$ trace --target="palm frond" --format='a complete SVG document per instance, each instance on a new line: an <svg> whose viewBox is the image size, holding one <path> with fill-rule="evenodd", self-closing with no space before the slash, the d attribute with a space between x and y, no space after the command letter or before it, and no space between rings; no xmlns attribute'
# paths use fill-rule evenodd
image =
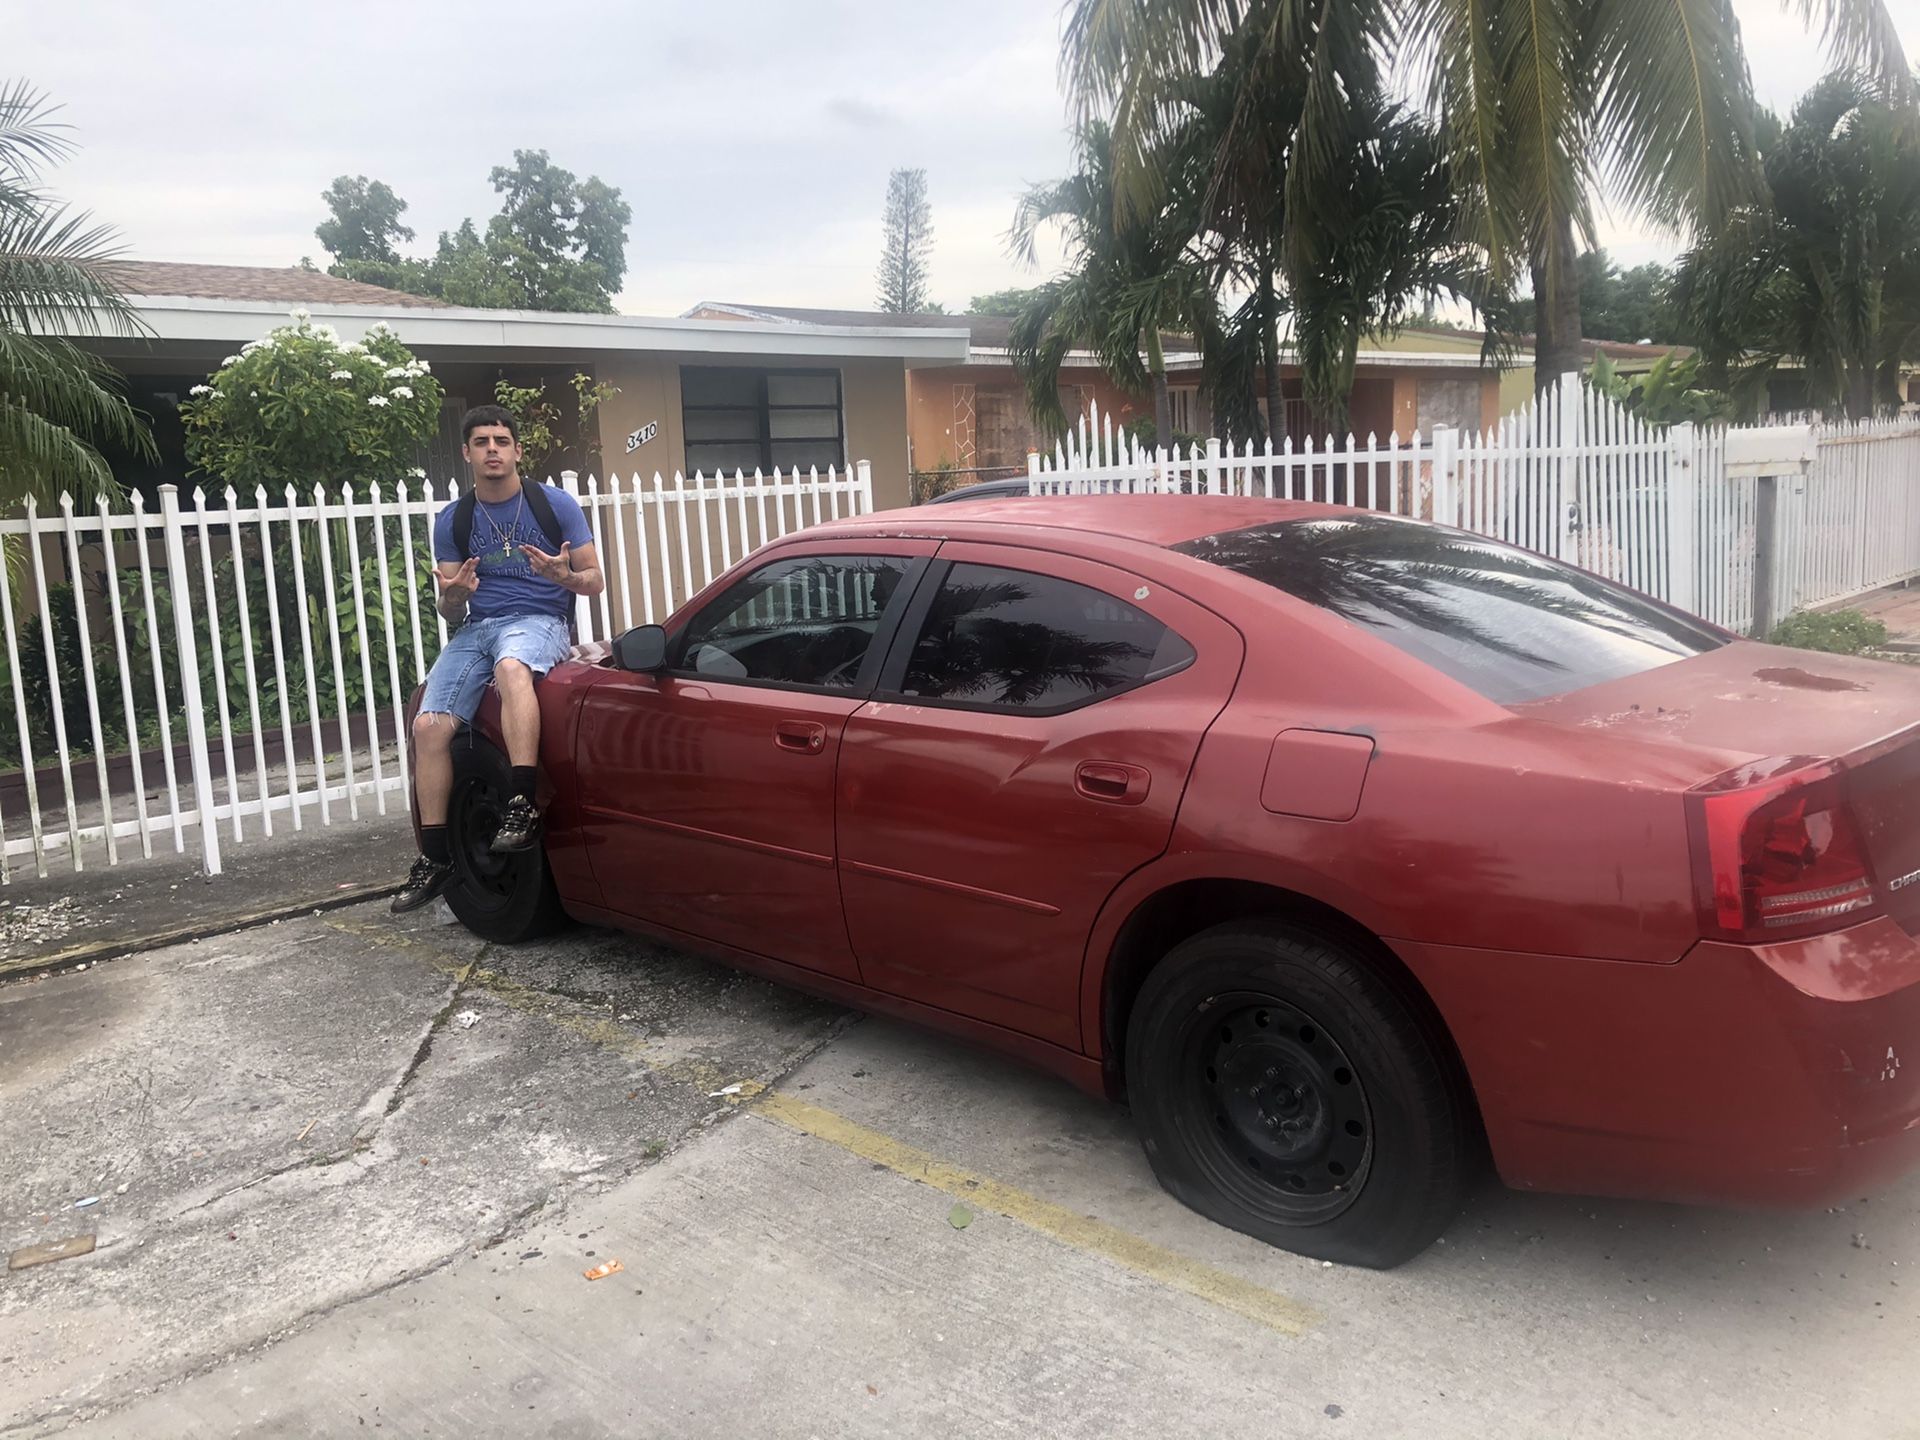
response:
<svg viewBox="0 0 1920 1440"><path fill-rule="evenodd" d="M1838 64L1864 68L1901 103L1911 104L1914 98L1914 79L1894 15L1885 0L1782 0L1783 7L1796 11L1810 28L1819 28L1831 56Z"/></svg>
<svg viewBox="0 0 1920 1440"><path fill-rule="evenodd" d="M19 210L0 209L0 324L22 331L79 334L141 334L147 329L123 293L113 261L123 252L115 231L86 214L59 205Z"/></svg>
<svg viewBox="0 0 1920 1440"><path fill-rule="evenodd" d="M64 490L86 500L113 490L114 482L109 468L99 452L66 427L47 420L10 397L0 395L0 505L11 505L31 496L45 502Z"/></svg>
<svg viewBox="0 0 1920 1440"><path fill-rule="evenodd" d="M101 359L58 337L35 337L0 328L0 395L26 407L50 423L80 432L149 460L159 458L151 434L126 401L118 374ZM7 462L0 452L0 468Z"/></svg>
<svg viewBox="0 0 1920 1440"><path fill-rule="evenodd" d="M1631 207L1675 229L1696 222L1711 226L1752 197L1758 184L1754 102L1740 30L1728 0L1599 0L1593 11L1590 54L1598 82L1595 133L1605 141L1607 173L1615 194Z"/></svg>
<svg viewBox="0 0 1920 1440"><path fill-rule="evenodd" d="M75 148L68 134L69 127L52 119L59 107L49 104L45 96L22 78L0 84L0 182L11 180L18 184L31 180L43 167L67 158Z"/></svg>

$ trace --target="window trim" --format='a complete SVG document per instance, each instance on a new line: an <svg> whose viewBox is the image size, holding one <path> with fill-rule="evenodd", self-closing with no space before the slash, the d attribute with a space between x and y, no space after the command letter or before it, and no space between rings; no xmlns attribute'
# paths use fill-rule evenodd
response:
<svg viewBox="0 0 1920 1440"><path fill-rule="evenodd" d="M689 683L867 700L873 695L883 664L891 656L904 612L917 595L926 571L933 562L930 556L887 550L860 551L827 548L771 555L764 564L745 571L704 605L690 613L671 635L664 678ZM875 633L852 685L844 687L739 677L717 676L684 667L693 625L712 608L723 603L734 590L767 569L803 560L895 559L906 562L897 588L876 622Z"/></svg>
<svg viewBox="0 0 1920 1440"><path fill-rule="evenodd" d="M895 629L893 646L878 676L873 701L957 712L1048 718L1070 714L1140 690L1186 672L1199 662L1198 648L1187 636L1168 622L1105 589L1026 565L968 559L957 560L938 558L930 564L908 606L903 609ZM1178 666L1111 689L1055 706L1024 706L913 695L904 692L904 680L921 633L935 601L953 569L962 564L1006 570L1095 591L1160 623L1165 631L1179 638L1190 653Z"/></svg>
<svg viewBox="0 0 1920 1440"><path fill-rule="evenodd" d="M847 463L844 374L838 367L691 365L680 365L682 452L689 470L715 474L744 473L745 467L704 472L692 463L691 453L697 446L758 446L758 467L763 473L774 470L771 454L773 444L832 444L838 458L829 464L843 469ZM838 433L831 437L773 437L771 419L775 411L818 411L829 407L821 404L775 404L770 400L769 379L778 376L833 377L835 392L832 404ZM756 400L753 405L688 404L684 377L690 372L711 372L754 376ZM693 440L687 417L700 414L753 415L757 432L752 438ZM800 467L783 466L783 472L798 473Z"/></svg>

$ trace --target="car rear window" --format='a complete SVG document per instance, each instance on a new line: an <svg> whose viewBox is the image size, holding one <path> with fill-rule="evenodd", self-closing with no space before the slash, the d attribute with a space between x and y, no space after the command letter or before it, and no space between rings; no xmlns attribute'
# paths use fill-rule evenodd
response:
<svg viewBox="0 0 1920 1440"><path fill-rule="evenodd" d="M1717 648L1726 642L1721 634L1630 589L1502 542L1388 516L1368 514L1282 522L1204 537L1176 547L1179 551L1252 578L1367 629L1497 704L1513 704L1568 692L1647 670Z"/></svg>

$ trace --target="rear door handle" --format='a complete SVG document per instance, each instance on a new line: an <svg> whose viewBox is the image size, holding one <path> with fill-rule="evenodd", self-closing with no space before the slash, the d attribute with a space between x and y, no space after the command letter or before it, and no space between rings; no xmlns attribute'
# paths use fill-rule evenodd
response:
<svg viewBox="0 0 1920 1440"><path fill-rule="evenodd" d="M1146 799L1150 788L1150 773L1142 767L1111 762L1085 762L1077 767L1075 774L1075 789L1082 797L1107 803L1126 805L1138 805Z"/></svg>
<svg viewBox="0 0 1920 1440"><path fill-rule="evenodd" d="M825 726L814 722L783 721L775 723L774 742L777 748L799 754L817 754L824 750L826 737Z"/></svg>

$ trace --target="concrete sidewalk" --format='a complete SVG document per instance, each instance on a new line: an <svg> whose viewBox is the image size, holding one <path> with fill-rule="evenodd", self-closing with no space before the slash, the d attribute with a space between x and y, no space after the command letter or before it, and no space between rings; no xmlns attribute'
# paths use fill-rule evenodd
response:
<svg viewBox="0 0 1920 1440"><path fill-rule="evenodd" d="M384 895L402 883L415 848L404 804L394 813L323 827L311 821L299 833L284 828L271 839L252 838L225 848L223 874L209 877L202 872L197 847L190 843L186 854L158 851L149 861L135 851L118 866L107 866L104 852L85 854L83 871L51 865L47 877L18 874L0 892L0 980L66 968Z"/></svg>
<svg viewBox="0 0 1920 1440"><path fill-rule="evenodd" d="M1920 651L1920 583L1882 589L1835 608L1856 610L1870 618L1878 620L1887 627L1889 638L1887 648L1896 651Z"/></svg>

